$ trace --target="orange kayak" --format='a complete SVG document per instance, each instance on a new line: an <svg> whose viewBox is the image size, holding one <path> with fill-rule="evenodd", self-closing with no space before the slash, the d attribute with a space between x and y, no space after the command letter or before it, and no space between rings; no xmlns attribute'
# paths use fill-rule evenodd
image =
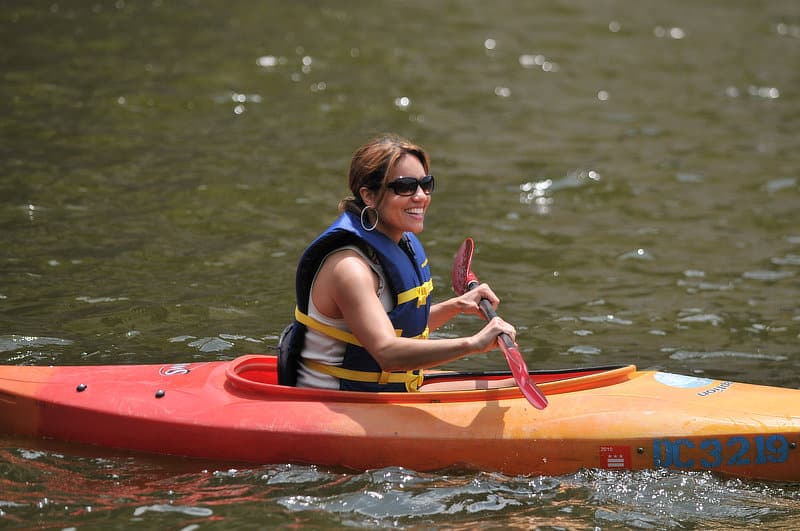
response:
<svg viewBox="0 0 800 531"><path fill-rule="evenodd" d="M275 356L245 355L232 361L144 365L39 367L0 366L0 432L139 451L229 461L260 463L304 463L363 470L388 466L402 466L421 471L454 467L498 471L510 474L560 475L586 468L633 470L665 467L682 470L709 470L734 477L800 482L800 390L755 385L650 371L638 371L634 365L557 371L533 371L531 376L549 400L548 408L535 410L516 388L451 392L371 393L302 389L277 385ZM500 373L439 373L432 378L486 380L508 376Z"/></svg>

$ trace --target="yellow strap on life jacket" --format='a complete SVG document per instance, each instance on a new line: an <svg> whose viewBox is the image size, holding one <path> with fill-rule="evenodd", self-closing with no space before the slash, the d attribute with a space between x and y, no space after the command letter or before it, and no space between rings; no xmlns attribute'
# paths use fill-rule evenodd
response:
<svg viewBox="0 0 800 531"><path fill-rule="evenodd" d="M309 369L341 379L353 381L382 384L393 383L404 383L407 391L412 392L418 391L418 387L423 383L424 378L422 369L416 375L413 371L399 372L391 372L383 371L379 373L346 369L339 367L333 366L310 360L303 360L302 363Z"/></svg>
<svg viewBox="0 0 800 531"><path fill-rule="evenodd" d="M399 305L416 299L418 308L425 305L428 297L433 290L434 289L432 280L429 280L420 286L415 287L398 294L397 299Z"/></svg>
<svg viewBox="0 0 800 531"><path fill-rule="evenodd" d="M315 319L300 311L298 306L295 309L295 319L309 328L313 329L323 334L343 342L352 344L357 346L364 347L353 334L348 332L323 323Z"/></svg>
<svg viewBox="0 0 800 531"><path fill-rule="evenodd" d="M352 333L345 331L323 323L302 312L296 306L295 311L295 319L309 328L313 329L323 334L343 342L355 345L360 347L364 347ZM412 339L427 339L429 335L429 329L427 326L424 331ZM403 329L394 329L396 337L402 337Z"/></svg>

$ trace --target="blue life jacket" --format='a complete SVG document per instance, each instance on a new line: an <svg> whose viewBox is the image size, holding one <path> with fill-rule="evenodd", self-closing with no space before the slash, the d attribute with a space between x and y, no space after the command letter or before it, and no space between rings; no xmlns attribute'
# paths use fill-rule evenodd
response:
<svg viewBox="0 0 800 531"><path fill-rule="evenodd" d="M427 338L430 309L430 294L433 288L427 257L421 244L413 233L404 233L399 245L380 231L364 231L358 216L345 211L333 224L314 240L302 255L297 268L296 281L297 306L291 335L288 339L288 358L279 363L280 382L293 386L296 380L296 367L302 351L306 329L310 328L345 342L346 347L341 368L306 361L308 367L335 376L340 379L340 389L363 391L413 391L422 381L421 371L391 372L383 371L377 362L352 334L325 325L307 316L312 282L322 262L329 253L346 245L356 245L381 265L396 305L388 314L398 336L414 338Z"/></svg>

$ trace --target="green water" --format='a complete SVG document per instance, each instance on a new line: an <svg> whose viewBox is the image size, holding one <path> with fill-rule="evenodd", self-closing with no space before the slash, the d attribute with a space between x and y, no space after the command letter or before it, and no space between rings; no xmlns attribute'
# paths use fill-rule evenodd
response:
<svg viewBox="0 0 800 531"><path fill-rule="evenodd" d="M427 147L438 187L421 236L430 257L438 300L448 295L453 254L466 235L476 239L475 271L503 298L499 313L518 327L520 347L531 369L630 362L680 373L800 388L800 75L800 7L793 1L632 2L628 1L492 2L125 2L5 2L0 13L0 360L13 364L96 364L228 359L247 352L271 352L293 309L294 264L307 243L335 217L352 151L376 133L394 130ZM362 475L284 465L243 471L73 449L39 449L31 441L2 440L0 526L253 528L262 525L476 527L708 527L752 524L790 526L799 516L797 489L725 482L714 477L676 474L607 475L589 472L563 478L525 478L387 470ZM502 369L498 353L461 360L453 368ZM469 334L479 323L464 317L440 334ZM131 486L136 495L107 496L121 486Z"/></svg>

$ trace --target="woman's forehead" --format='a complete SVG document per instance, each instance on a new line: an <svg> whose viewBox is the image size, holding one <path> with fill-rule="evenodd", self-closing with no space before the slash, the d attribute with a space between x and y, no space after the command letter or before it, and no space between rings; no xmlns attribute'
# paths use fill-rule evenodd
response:
<svg viewBox="0 0 800 531"><path fill-rule="evenodd" d="M424 167L419 159L412 154L406 153L399 158L397 162L389 173L392 176L419 176L424 175L425 171Z"/></svg>

